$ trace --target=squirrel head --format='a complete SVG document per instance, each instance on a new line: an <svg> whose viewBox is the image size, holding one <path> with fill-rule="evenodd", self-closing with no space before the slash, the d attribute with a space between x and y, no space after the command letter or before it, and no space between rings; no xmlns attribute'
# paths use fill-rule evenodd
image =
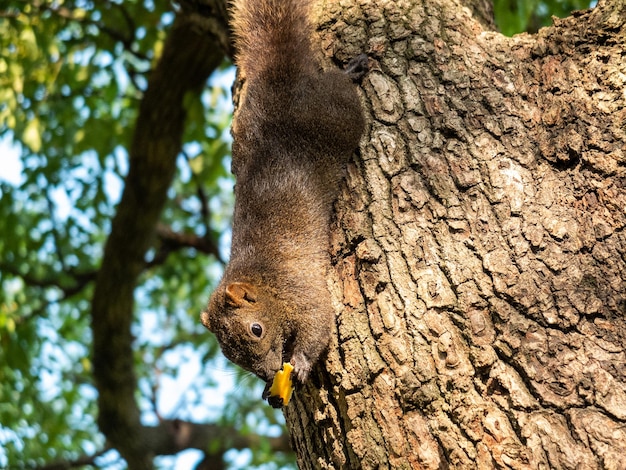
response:
<svg viewBox="0 0 626 470"><path fill-rule="evenodd" d="M270 381L282 366L285 353L284 348L288 339L276 316L276 306L269 293L265 290L247 282L230 282L217 288L211 297L207 308L201 315L202 324L215 334L224 354L228 359L266 381Z"/></svg>

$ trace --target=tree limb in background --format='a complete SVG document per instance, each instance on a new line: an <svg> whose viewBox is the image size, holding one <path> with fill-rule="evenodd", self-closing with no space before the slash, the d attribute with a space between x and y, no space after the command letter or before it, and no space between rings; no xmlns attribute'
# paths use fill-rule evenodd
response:
<svg viewBox="0 0 626 470"><path fill-rule="evenodd" d="M200 91L209 76L223 60L224 52L218 46L219 41L198 33L190 24L189 17L179 15L174 23L160 59L149 80L149 84L142 101L130 150L130 165L123 194L112 224L111 233L105 247L102 265L97 277L92 307L93 353L94 377L99 393L99 426L109 441L126 460L130 469L151 469L154 455L140 421L140 413L135 398L137 386L134 368L131 327L133 316L133 297L137 279L145 265L145 255L155 235L155 229L167 197L167 192L176 170L176 158L180 151L186 113L183 105L185 94Z"/></svg>
<svg viewBox="0 0 626 470"><path fill-rule="evenodd" d="M174 420L163 420L156 426L144 426L141 431L147 448L152 455L159 456L174 455L184 450L191 449L202 450L205 454L203 461L222 464L224 453L231 449L244 449L257 446L262 439L267 440L272 452L290 452L289 438L287 434L272 438L268 438L252 433L242 435L241 431L235 428L226 428L222 425L210 424L200 424L176 419ZM90 455L85 455L72 460L60 461L42 465L31 470L63 470L86 466L98 467L96 460L113 449L108 447Z"/></svg>
<svg viewBox="0 0 626 470"><path fill-rule="evenodd" d="M65 460L51 463L33 468L32 470L64 470L81 467L90 466L97 467L95 461L97 459L113 449L109 448L105 448L91 455L84 455L72 460Z"/></svg>
<svg viewBox="0 0 626 470"><path fill-rule="evenodd" d="M176 232L170 227L160 223L156 226L156 234L158 237L161 245L150 265L161 264L171 252L184 248L193 248L202 253L213 255L216 259L222 263L224 262L219 253L218 247L208 234L202 237L192 233Z"/></svg>

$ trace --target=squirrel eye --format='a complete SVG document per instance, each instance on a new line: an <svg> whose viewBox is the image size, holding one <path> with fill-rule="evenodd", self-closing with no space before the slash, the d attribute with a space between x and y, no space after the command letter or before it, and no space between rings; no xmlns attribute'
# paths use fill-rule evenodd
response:
<svg viewBox="0 0 626 470"><path fill-rule="evenodd" d="M260 338L262 336L263 332L263 327L258 323L252 323L250 327L250 330L252 334L258 338Z"/></svg>

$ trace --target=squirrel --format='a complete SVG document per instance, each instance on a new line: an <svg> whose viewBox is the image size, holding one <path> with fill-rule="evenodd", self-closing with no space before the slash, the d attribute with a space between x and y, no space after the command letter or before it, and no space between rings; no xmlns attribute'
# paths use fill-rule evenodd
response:
<svg viewBox="0 0 626 470"><path fill-rule="evenodd" d="M235 0L231 3L236 55L235 60L242 85L237 109L233 119L232 171L236 177L231 256L222 278L201 315L202 324L215 334L225 356L268 383L262 398L268 398L268 389L273 377L287 361L293 366L292 378L303 384L314 365L327 348L331 337L334 315L325 275L330 267L329 232L333 203L338 195L345 165L357 148L364 129L363 111L354 83L366 72L368 58L364 53L352 61L344 71L337 69L322 71L312 51L308 0Z"/></svg>

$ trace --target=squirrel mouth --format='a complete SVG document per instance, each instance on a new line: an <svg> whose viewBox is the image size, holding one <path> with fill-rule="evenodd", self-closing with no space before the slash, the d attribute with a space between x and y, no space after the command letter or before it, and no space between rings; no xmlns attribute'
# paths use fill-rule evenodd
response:
<svg viewBox="0 0 626 470"><path fill-rule="evenodd" d="M279 370L275 372L274 376L264 381L266 382L262 395L262 400L270 399L270 389L272 386L275 376L283 367L283 363L291 363L291 361L295 347L295 334L291 334L289 337L285 338L283 342L282 353L282 361ZM281 406L274 406L272 403L273 408L277 408Z"/></svg>

